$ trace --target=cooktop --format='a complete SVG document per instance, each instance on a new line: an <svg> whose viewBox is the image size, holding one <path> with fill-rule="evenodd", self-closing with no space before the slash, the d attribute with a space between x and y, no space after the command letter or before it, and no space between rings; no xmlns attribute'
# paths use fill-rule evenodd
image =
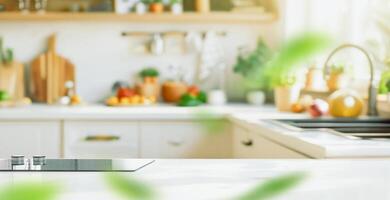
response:
<svg viewBox="0 0 390 200"><path fill-rule="evenodd" d="M6 159L0 160L0 172L134 172L141 169L146 166L152 164L155 160L137 159L48 159L44 156L35 156L31 159L27 159L23 156L12 156L11 159Z"/></svg>

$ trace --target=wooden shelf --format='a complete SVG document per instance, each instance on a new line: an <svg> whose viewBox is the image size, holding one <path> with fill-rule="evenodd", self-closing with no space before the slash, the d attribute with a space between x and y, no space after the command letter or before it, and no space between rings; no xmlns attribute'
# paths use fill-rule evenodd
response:
<svg viewBox="0 0 390 200"><path fill-rule="evenodd" d="M223 12L202 13L204 14L196 13L185 13L178 15L168 13L158 14L149 14L140 15L132 13L133 14L126 14L122 15L113 13L77 13L55 12L49 12L41 14L37 13L4 12L0 12L0 23L3 21L123 21L135 23L208 23L237 24L248 24L272 22L276 20L276 16L270 13L250 14Z"/></svg>

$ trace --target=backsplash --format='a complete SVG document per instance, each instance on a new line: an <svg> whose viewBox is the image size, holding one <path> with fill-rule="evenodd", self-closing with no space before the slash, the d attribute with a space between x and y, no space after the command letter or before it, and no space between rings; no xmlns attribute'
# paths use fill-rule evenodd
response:
<svg viewBox="0 0 390 200"><path fill-rule="evenodd" d="M88 102L100 102L109 94L111 86L115 81L120 80L134 82L136 73L146 66L155 66L161 71L162 75L161 79L170 78L169 66L180 66L190 73L193 73L198 63L198 57L195 52L177 53L169 53L157 56L149 54L136 54L132 52L131 38L121 36L122 31L146 31L150 32L173 31L182 31L189 32L217 30L227 32L226 37L222 38L221 47L224 51L227 66L225 79L230 81L225 82L225 87L229 99L235 101L243 99L245 92L242 84L238 84L241 78L237 75L233 74L231 69L235 62L238 48L242 46L254 47L256 39L260 36L264 38L270 46L275 46L279 38L278 23L238 25L226 24L222 25L208 24L197 25L193 24L139 24L120 22L89 22L85 21L79 22L18 22L0 22L0 35L5 39L5 45L14 49L16 59L27 64L47 48L47 39L50 34L57 33L57 52L65 57L69 58L77 67L77 92ZM205 81L202 87L206 89L216 87L212 80L216 78L211 76L210 81Z"/></svg>

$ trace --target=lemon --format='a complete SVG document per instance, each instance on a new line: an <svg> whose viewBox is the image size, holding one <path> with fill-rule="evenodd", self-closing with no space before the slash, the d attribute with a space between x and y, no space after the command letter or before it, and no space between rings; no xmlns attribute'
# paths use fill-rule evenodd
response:
<svg viewBox="0 0 390 200"><path fill-rule="evenodd" d="M338 90L331 95L328 101L329 105L329 113L334 117L343 117L354 118L360 116L363 110L363 101L361 97L356 93L350 90Z"/></svg>

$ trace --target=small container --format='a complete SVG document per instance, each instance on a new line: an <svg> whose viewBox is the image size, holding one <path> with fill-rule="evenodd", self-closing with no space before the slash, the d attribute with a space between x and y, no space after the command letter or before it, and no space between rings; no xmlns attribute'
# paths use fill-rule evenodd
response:
<svg viewBox="0 0 390 200"><path fill-rule="evenodd" d="M264 92L260 91L252 91L247 93L247 102L252 105L263 105L265 102L265 96Z"/></svg>
<svg viewBox="0 0 390 200"><path fill-rule="evenodd" d="M213 105L222 105L226 104L227 100L225 92L222 90L213 90L209 92L208 93L208 99L207 97L208 104Z"/></svg>
<svg viewBox="0 0 390 200"><path fill-rule="evenodd" d="M30 0L18 0L18 7L19 11L24 12L29 12L30 6L31 5L30 2L31 4Z"/></svg>
<svg viewBox="0 0 390 200"><path fill-rule="evenodd" d="M195 8L196 12L202 13L206 13L210 12L210 0L195 0Z"/></svg>
<svg viewBox="0 0 390 200"><path fill-rule="evenodd" d="M179 15L177 14L182 14L183 12L183 5L180 3L175 3L171 5L171 12L174 14Z"/></svg>
<svg viewBox="0 0 390 200"><path fill-rule="evenodd" d="M143 3L142 2L138 2L135 7L136 13L140 15L145 14L147 10L147 6Z"/></svg>
<svg viewBox="0 0 390 200"><path fill-rule="evenodd" d="M40 13L42 13L46 12L47 6L47 0L35 0L34 5L36 11Z"/></svg>

